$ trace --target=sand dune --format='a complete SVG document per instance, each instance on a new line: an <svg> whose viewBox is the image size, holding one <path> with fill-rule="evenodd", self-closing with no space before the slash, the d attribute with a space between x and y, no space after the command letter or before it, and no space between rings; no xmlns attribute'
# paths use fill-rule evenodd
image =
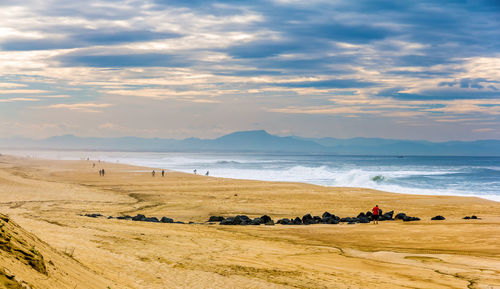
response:
<svg viewBox="0 0 500 289"><path fill-rule="evenodd" d="M7 215L30 233L16 226L9 229L31 236L37 251L41 252L47 271L46 275L17 260L10 258L0 249L2 266L35 288L128 288L370 288L374 287L397 288L500 288L500 203L477 198L405 195L355 188L331 188L295 183L278 183L225 179L170 172L163 178L157 174L153 179L149 169L118 164L100 163L94 169L90 161L51 161L1 156L0 161L0 212ZM356 216L359 212L368 210L376 203L386 211L393 210L422 218L420 222L406 223L397 220L378 224L287 226L225 226L205 224L160 224L80 216L86 213L99 213L112 216L142 214L159 217L166 216L180 221L204 222L212 215L229 216L239 214L255 217L267 214L274 218L303 216L307 213L320 216L325 210L340 216ZM462 220L465 215L479 215L482 220ZM446 216L446 221L429 221L436 214ZM97 172L101 168L106 169L106 176L101 178ZM72 259L63 253L74 249ZM48 264L49 260L57 265L53 268Z"/></svg>

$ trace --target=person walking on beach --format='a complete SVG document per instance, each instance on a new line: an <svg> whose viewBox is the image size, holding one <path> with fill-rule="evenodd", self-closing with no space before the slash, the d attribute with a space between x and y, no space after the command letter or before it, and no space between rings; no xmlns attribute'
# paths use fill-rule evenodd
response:
<svg viewBox="0 0 500 289"><path fill-rule="evenodd" d="M100 168L99 173L99 175L102 176L102 170Z"/></svg>
<svg viewBox="0 0 500 289"><path fill-rule="evenodd" d="M194 169L193 171L196 176L197 173L197 169Z"/></svg>
<svg viewBox="0 0 500 289"><path fill-rule="evenodd" d="M153 178L155 175L155 171L153 169L152 174Z"/></svg>
<svg viewBox="0 0 500 289"><path fill-rule="evenodd" d="M209 171L207 171L205 175L208 176L209 176Z"/></svg>
<svg viewBox="0 0 500 289"><path fill-rule="evenodd" d="M164 169L163 171L162 169L162 177L164 177L165 173Z"/></svg>
<svg viewBox="0 0 500 289"><path fill-rule="evenodd" d="M106 175L105 174L105 170L103 168L102 170L102 176Z"/></svg>
<svg viewBox="0 0 500 289"><path fill-rule="evenodd" d="M377 204L372 210L372 218L374 222L374 224L378 224L380 210Z"/></svg>

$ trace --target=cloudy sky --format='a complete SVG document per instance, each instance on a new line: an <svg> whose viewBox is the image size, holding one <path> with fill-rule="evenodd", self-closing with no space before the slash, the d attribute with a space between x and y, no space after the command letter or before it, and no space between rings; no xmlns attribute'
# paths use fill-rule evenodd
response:
<svg viewBox="0 0 500 289"><path fill-rule="evenodd" d="M359 1L321 0L228 1L106 0L69 1L61 0L0 0L0 133L1 137L22 136L38 138L72 133L81 136L134 136L172 138L196 137L209 138L240 130L265 129L273 134L312 137L374 137L435 140L500 139L500 0Z"/></svg>

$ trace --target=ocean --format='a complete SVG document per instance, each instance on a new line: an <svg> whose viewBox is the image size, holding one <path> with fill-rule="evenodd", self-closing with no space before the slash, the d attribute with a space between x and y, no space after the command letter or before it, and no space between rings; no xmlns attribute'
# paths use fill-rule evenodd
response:
<svg viewBox="0 0 500 289"><path fill-rule="evenodd" d="M228 178L274 181L299 182L328 186L335 186L368 188L398 193L439 195L475 196L500 202L500 157L400 156L355 156L245 153L174 153L140 152L54 151L2 151L2 153L23 156L53 159L91 159L167 169L190 173L195 169L200 174L205 174L208 170L210 176Z"/></svg>

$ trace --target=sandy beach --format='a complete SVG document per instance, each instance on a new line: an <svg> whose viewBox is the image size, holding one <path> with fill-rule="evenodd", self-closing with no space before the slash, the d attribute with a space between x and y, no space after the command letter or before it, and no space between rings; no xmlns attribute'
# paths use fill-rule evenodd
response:
<svg viewBox="0 0 500 289"><path fill-rule="evenodd" d="M43 256L46 272L40 272L27 265L0 246L0 266L16 278L0 276L0 287L17 289L8 283L14 279L33 288L374 288L500 288L500 203L472 197L434 196L396 194L357 188L335 188L303 184L225 179L167 171L165 178L158 174L152 178L150 168L108 163L89 161L58 161L0 156L0 212L12 221L2 223L10 235L25 239L17 244ZM206 223L210 216L225 216L246 215L257 218L267 213L272 219L300 217L308 213L320 216L326 211L342 217L354 216L370 210L376 203L386 212L391 210L422 218L417 222L387 221L377 224L323 224L295 226L224 226ZM135 215L140 214L160 218L164 216L191 224L171 224L140 222L105 218L111 216ZM92 218L82 216L87 213L100 213L106 217ZM436 215L446 216L445 221L430 221ZM481 220L465 220L461 218L473 215L479 216ZM105 168L106 175L100 178L98 171Z"/></svg>

